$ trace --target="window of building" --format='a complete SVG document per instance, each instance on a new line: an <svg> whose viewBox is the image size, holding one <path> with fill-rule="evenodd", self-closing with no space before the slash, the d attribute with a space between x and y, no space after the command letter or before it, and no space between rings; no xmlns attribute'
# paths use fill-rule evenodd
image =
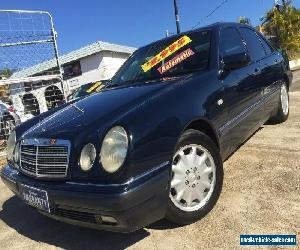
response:
<svg viewBox="0 0 300 250"><path fill-rule="evenodd" d="M63 75L63 79L65 80L80 76L81 74L82 76L81 66L80 61L76 61L74 62L63 66L63 71L64 71Z"/></svg>

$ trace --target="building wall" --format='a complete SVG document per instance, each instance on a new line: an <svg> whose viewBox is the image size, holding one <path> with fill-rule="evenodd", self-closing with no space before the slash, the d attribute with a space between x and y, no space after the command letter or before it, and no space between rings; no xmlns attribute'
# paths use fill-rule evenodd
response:
<svg viewBox="0 0 300 250"><path fill-rule="evenodd" d="M100 65L100 67L99 69L101 72L102 79L109 79L113 77L113 76L116 72L123 64L128 58L131 55L125 54L117 53L109 51L104 51L103 54L103 59Z"/></svg>
<svg viewBox="0 0 300 250"><path fill-rule="evenodd" d="M293 60L289 62L291 70L295 70L299 68L300 68L300 59L297 59Z"/></svg>
<svg viewBox="0 0 300 250"><path fill-rule="evenodd" d="M104 51L85 58L83 58L80 60L82 75L69 79L65 81L65 85L68 92L70 92L75 89L84 84L101 80L110 79L130 55L123 53L117 53L108 51Z"/></svg>
<svg viewBox="0 0 300 250"><path fill-rule="evenodd" d="M29 92L25 92L24 84L22 83L17 83L19 84L14 84L14 85L11 91L11 100L13 104L13 106L17 112L18 115L22 118L21 116L25 114L25 108L23 104L22 99L25 94L31 93L37 100L40 112L41 113L48 111L47 105L46 103L45 92L46 88L52 85L54 85L58 87L61 91L62 92L61 84L57 83L46 86L33 90Z"/></svg>
<svg viewBox="0 0 300 250"><path fill-rule="evenodd" d="M22 101L22 96L25 94L31 93L32 94L36 97L39 104L39 108L41 112L41 113L47 111L48 109L46 103L45 96L45 92L46 88L50 86L49 84L49 86L45 86L31 91L29 92L25 92L24 87L22 88L17 88L19 89L12 94L11 93L11 98L14 107L17 111L24 112L24 107ZM56 86L62 91L60 83L56 83L54 84L50 84ZM19 86L20 86L24 84L20 83Z"/></svg>

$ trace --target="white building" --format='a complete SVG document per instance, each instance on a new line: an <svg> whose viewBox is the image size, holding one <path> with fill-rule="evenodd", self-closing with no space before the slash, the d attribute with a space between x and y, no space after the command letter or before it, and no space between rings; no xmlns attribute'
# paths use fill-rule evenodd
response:
<svg viewBox="0 0 300 250"><path fill-rule="evenodd" d="M64 75L65 80L67 89L71 90L78 87L83 84L100 80L110 79L120 67L135 50L135 48L98 41L92 44L67 54L61 57L61 63L63 67ZM72 65L74 69L74 65L79 67L79 72L72 72Z"/></svg>
<svg viewBox="0 0 300 250"><path fill-rule="evenodd" d="M111 78L124 62L135 50L135 48L99 41L64 55L60 56L59 60L63 70L64 88L66 94L68 95L83 84ZM62 99L62 87L60 82L56 79L46 80L42 78L46 76L57 67L57 61L53 59L14 73L9 80L13 82L10 86L10 93L12 102L15 109L25 113L31 113L34 115L44 112L56 105L56 103ZM30 81L31 76L36 79L40 76L41 80Z"/></svg>

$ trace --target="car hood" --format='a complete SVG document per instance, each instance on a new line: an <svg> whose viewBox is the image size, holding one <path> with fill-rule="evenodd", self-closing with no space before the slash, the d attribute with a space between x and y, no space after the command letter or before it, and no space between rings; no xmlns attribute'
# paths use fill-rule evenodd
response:
<svg viewBox="0 0 300 250"><path fill-rule="evenodd" d="M71 103L62 109L46 117L30 128L23 134L22 138L72 138L74 134L78 134L82 131L85 131L96 124L99 128L103 124L112 123L116 123L121 117L125 115L156 97L160 96L172 86L184 78L182 76L179 80L177 76L177 79L170 79L166 80L140 84L136 84L123 87L108 89L104 91L79 100L73 103Z"/></svg>

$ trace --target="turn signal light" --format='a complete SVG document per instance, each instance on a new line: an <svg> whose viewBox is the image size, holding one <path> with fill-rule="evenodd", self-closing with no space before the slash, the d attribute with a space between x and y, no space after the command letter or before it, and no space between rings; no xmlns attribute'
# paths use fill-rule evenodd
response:
<svg viewBox="0 0 300 250"><path fill-rule="evenodd" d="M114 225L118 224L116 219L114 217L101 215L95 215L96 220L98 224L101 224Z"/></svg>

